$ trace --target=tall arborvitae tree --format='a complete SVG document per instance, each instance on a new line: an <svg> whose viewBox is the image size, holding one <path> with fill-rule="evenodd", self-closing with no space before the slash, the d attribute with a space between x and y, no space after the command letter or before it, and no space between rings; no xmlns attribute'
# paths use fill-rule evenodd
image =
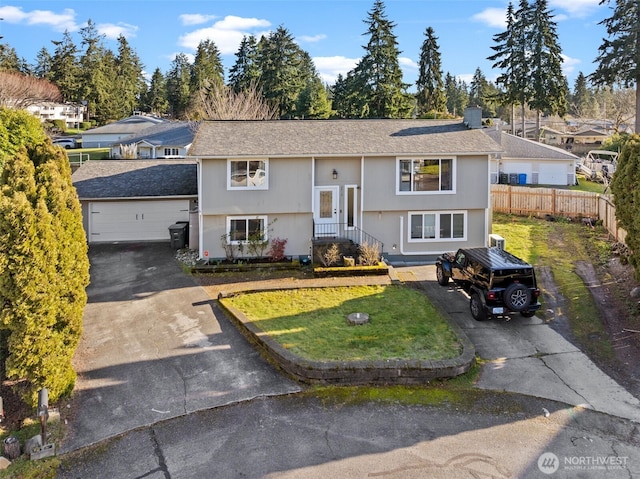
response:
<svg viewBox="0 0 640 479"><path fill-rule="evenodd" d="M461 116L468 105L469 99L468 87L465 82L457 79L448 72L445 76L444 84L446 97L446 105L448 113L457 116Z"/></svg>
<svg viewBox="0 0 640 479"><path fill-rule="evenodd" d="M241 42L238 50L235 55L235 62L229 71L229 85L236 93L253 88L258 84L260 73L257 63L258 52L256 36L244 36Z"/></svg>
<svg viewBox="0 0 640 479"><path fill-rule="evenodd" d="M47 135L43 129L40 120L26 110L0 107L0 175L2 172L4 163L24 147L32 143L40 143L44 142Z"/></svg>
<svg viewBox="0 0 640 479"><path fill-rule="evenodd" d="M193 64L191 68L191 92L198 92L205 84L210 85L214 84L221 86L224 82L224 70L219 51L215 43L211 40L204 40L199 43L196 52Z"/></svg>
<svg viewBox="0 0 640 479"><path fill-rule="evenodd" d="M191 99L190 82L190 78L191 66L187 56L183 53L178 53L171 64L170 69L166 75L166 84L167 98L170 110L174 118L186 118Z"/></svg>
<svg viewBox="0 0 640 479"><path fill-rule="evenodd" d="M399 65L399 54L397 38L393 32L395 24L386 18L384 3L380 0L375 0L372 10L368 14L365 22L368 26L368 31L364 34L369 36L364 55L353 71L354 80L350 86L356 88L358 103L355 108L362 117L377 118L404 118L410 115L412 108L412 100L407 91L408 85L402 81L402 72Z"/></svg>
<svg viewBox="0 0 640 479"><path fill-rule="evenodd" d="M540 131L540 117L542 113L564 117L567 111L567 103L568 87L566 78L563 74L562 69L563 60L561 55L562 51L558 42L557 27L552 15L548 7L547 0L536 0L532 6L531 13L532 24L530 30L529 43L531 47L532 56L530 66L530 74L532 89L532 95L529 101L529 106L537 112L536 119L536 131Z"/></svg>
<svg viewBox="0 0 640 479"><path fill-rule="evenodd" d="M416 83L417 91L416 97L417 101L418 112L419 116L429 112L441 113L445 111L446 107L446 99L441 67L441 56L435 33L432 27L428 27L425 33L425 39L422 45L421 50L419 64L419 76Z"/></svg>
<svg viewBox="0 0 640 479"><path fill-rule="evenodd" d="M89 282L89 266L80 205L71 181L71 171L64 151L47 143L34 143L9 159L0 179L0 296L3 300L0 309L0 327L8 333L5 372L6 376L17 381L22 397L31 404L36 404L38 390L46 387L49 391L49 398L53 401L72 391L76 376L72 366L72 359L82 331L82 316L86 298L85 289Z"/></svg>
<svg viewBox="0 0 640 479"><path fill-rule="evenodd" d="M627 233L625 241L630 251L630 263L633 265L636 279L640 280L640 191L637 186L640 182L640 135L636 134L630 136L625 143L618 159L618 165L611 184L611 189L616 210L616 218L619 224Z"/></svg>
<svg viewBox="0 0 640 479"><path fill-rule="evenodd" d="M161 116L167 113L169 108L169 104L167 98L166 81L164 76L159 68L156 68L151 78L144 102L143 110L156 115Z"/></svg>
<svg viewBox="0 0 640 479"><path fill-rule="evenodd" d="M635 87L636 96L635 101L635 132L640 134L640 3L636 0L616 0L615 8L611 17L607 18L601 22L607 29L608 39L604 39L599 49L599 54L595 61L599 64L596 70L590 77L595 86L612 86L617 82L626 87ZM601 0L600 4L609 3L609 0Z"/></svg>
<svg viewBox="0 0 640 479"><path fill-rule="evenodd" d="M295 116L297 99L304 87L309 76L305 62L304 52L298 47L289 31L280 25L276 30L260 40L258 47L258 54L257 63L260 73L260 85L266 99L278 109L281 118L291 118Z"/></svg>
<svg viewBox="0 0 640 479"><path fill-rule="evenodd" d="M64 101L74 102L78 100L78 94L81 84L81 71L77 56L78 54L78 49L74 43L68 31L64 31L62 40L58 41L53 41L55 48L52 58L51 65L51 75L50 79L54 84L58 86L63 97Z"/></svg>

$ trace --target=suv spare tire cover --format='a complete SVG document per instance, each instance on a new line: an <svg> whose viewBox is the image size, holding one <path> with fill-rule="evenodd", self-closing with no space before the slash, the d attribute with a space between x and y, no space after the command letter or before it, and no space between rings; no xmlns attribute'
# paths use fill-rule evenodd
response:
<svg viewBox="0 0 640 479"><path fill-rule="evenodd" d="M511 311L522 311L527 309L531 301L531 291L524 285L520 283L513 283L506 288L504 292L503 302Z"/></svg>

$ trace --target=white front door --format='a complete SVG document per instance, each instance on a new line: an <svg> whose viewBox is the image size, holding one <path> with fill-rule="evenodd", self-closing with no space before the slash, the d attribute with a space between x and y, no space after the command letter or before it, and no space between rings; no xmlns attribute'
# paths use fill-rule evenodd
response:
<svg viewBox="0 0 640 479"><path fill-rule="evenodd" d="M339 186L324 186L315 188L314 199L314 234L316 237L329 236L337 236L338 230L339 213L338 208Z"/></svg>

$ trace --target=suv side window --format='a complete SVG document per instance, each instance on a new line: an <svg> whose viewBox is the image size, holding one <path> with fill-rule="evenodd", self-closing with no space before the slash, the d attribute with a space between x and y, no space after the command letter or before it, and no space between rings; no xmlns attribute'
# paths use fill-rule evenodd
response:
<svg viewBox="0 0 640 479"><path fill-rule="evenodd" d="M464 266L466 257L464 253L465 252L459 251L456 256L456 263L461 266Z"/></svg>

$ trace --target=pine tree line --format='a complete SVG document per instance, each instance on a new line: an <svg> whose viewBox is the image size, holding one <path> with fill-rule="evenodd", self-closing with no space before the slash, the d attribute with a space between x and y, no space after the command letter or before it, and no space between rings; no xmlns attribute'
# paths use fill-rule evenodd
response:
<svg viewBox="0 0 640 479"><path fill-rule="evenodd" d="M614 14L603 22L613 40L604 40L597 61L600 67L589 77L579 76L572 96L562 69L562 54L553 13L545 0L519 0L517 7L508 3L505 31L494 36L493 54L488 57L499 74L495 82L490 82L478 67L469 85L442 71L438 39L432 27L426 28L420 51L419 70L415 93L408 93L410 85L403 82L395 24L386 17L384 1L376 0L364 21L366 42L362 57L355 67L330 85L323 84L309 54L297 45L289 31L282 26L259 39L253 36L244 37L235 55L235 61L228 73L227 87L237 94L257 90L279 118L391 118L460 116L467 105L482 107L484 117L498 116L512 122L518 106L523 124L527 111L535 112L535 116L593 112L596 108L587 106L603 90L637 85L639 74L636 32L638 28L637 1L617 0ZM143 78L143 65L124 37L118 38L118 51L114 53L104 47L104 38L96 32L95 24L90 20L80 33L82 39L81 50L74 44L68 31L55 44L53 55L44 48L38 53L36 66L28 66L10 47L0 44L0 69L15 70L50 80L59 87L66 101L87 100L90 117L100 123L122 118L137 110L176 118L199 119L205 109L199 103L206 95L203 90L227 93L224 88L225 76L219 51L212 40L199 43L193 63L185 53L177 54L166 73L156 68L148 82ZM593 82L592 96L583 80Z"/></svg>

